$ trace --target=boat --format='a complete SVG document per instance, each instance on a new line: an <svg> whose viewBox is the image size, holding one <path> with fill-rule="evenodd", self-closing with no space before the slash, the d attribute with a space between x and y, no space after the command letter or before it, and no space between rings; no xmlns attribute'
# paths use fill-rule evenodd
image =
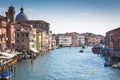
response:
<svg viewBox="0 0 120 80"><path fill-rule="evenodd" d="M83 50L78 51L81 53L82 53L85 51Z"/></svg>
<svg viewBox="0 0 120 80"><path fill-rule="evenodd" d="M118 63L116 63L112 65L112 68L119 69L120 69L120 62Z"/></svg>
<svg viewBox="0 0 120 80"><path fill-rule="evenodd" d="M9 80L10 79L12 74L11 71L4 71L4 72L0 74L0 80Z"/></svg>
<svg viewBox="0 0 120 80"><path fill-rule="evenodd" d="M82 46L82 49L85 49L85 46Z"/></svg>
<svg viewBox="0 0 120 80"><path fill-rule="evenodd" d="M93 46L92 51L94 54L100 54L100 47L98 46Z"/></svg>
<svg viewBox="0 0 120 80"><path fill-rule="evenodd" d="M30 55L26 53L24 55L24 59L29 59L30 57Z"/></svg>

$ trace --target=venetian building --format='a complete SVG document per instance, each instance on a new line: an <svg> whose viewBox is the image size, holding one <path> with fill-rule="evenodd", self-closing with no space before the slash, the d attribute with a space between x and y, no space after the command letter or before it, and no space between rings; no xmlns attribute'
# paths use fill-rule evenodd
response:
<svg viewBox="0 0 120 80"><path fill-rule="evenodd" d="M7 48L13 50L14 50L15 46L15 32L14 34L15 28L14 29L15 25L9 24L6 29L7 29L7 40L6 38L7 42Z"/></svg>
<svg viewBox="0 0 120 80"><path fill-rule="evenodd" d="M110 59L111 62L117 62L115 63L120 62L120 27L117 28L112 30L111 30L107 32L106 31L105 42L105 48L109 51Z"/></svg>
<svg viewBox="0 0 120 80"><path fill-rule="evenodd" d="M50 31L49 34L49 43L48 41L49 46L49 50L53 49L52 48L52 31Z"/></svg>
<svg viewBox="0 0 120 80"><path fill-rule="evenodd" d="M105 45L106 47L115 51L120 51L120 27L115 29L114 29L107 32L106 33L106 39L105 43L107 43Z"/></svg>
<svg viewBox="0 0 120 80"><path fill-rule="evenodd" d="M33 28L36 29L37 32L36 35L37 33L36 38L36 49L40 51L45 51L43 52L48 51L49 45L49 40L48 42L49 36L49 23L46 22L42 20L27 20L25 21L20 21L20 23L22 26L29 25L33 25Z"/></svg>
<svg viewBox="0 0 120 80"><path fill-rule="evenodd" d="M6 26L7 24L5 20L6 20L6 18L2 16L0 16L0 51L3 51L6 47L7 42L6 39L7 31L6 30Z"/></svg>
<svg viewBox="0 0 120 80"><path fill-rule="evenodd" d="M46 34L46 31L41 29L36 29L36 33L37 31L36 36L36 49L40 51L44 52L48 51L48 34Z"/></svg>
<svg viewBox="0 0 120 80"><path fill-rule="evenodd" d="M79 46L79 33L75 32L70 32L72 33L66 33L66 35L72 36L72 42L71 46Z"/></svg>
<svg viewBox="0 0 120 80"><path fill-rule="evenodd" d="M8 18L11 23L15 23L15 8L11 5L8 10L8 12L6 12L6 14L7 20Z"/></svg>
<svg viewBox="0 0 120 80"><path fill-rule="evenodd" d="M15 32L14 34L15 27L14 29L15 25L14 26L15 22L15 8L11 5L8 9L8 11L6 13L6 18L7 26L6 24L7 28L6 26L7 36L6 40L7 42L7 48L13 50L15 47Z"/></svg>
<svg viewBox="0 0 120 80"><path fill-rule="evenodd" d="M63 34L58 34L59 38L59 46L62 47L66 47L71 46L72 42L72 36Z"/></svg>
<svg viewBox="0 0 120 80"><path fill-rule="evenodd" d="M52 34L52 44L51 45L52 49L56 49L56 35L54 34Z"/></svg>
<svg viewBox="0 0 120 80"><path fill-rule="evenodd" d="M15 19L15 8L11 5L8 9L7 13L6 11L6 15L7 16L3 17L4 16L0 17L1 19L0 18L1 24L0 22L0 27L1 41L1 46L2 50L7 49L14 49L15 41L14 27Z"/></svg>
<svg viewBox="0 0 120 80"><path fill-rule="evenodd" d="M16 19L16 23L19 24L21 22L19 21L24 21L28 20L28 18L26 14L24 12L24 8L22 8L21 7L20 12L21 13L17 14Z"/></svg>
<svg viewBox="0 0 120 80"><path fill-rule="evenodd" d="M20 51L31 51L29 50L35 51L36 49L36 29L33 28L32 25L28 25L23 27L23 26L17 24L16 26L15 35L15 42L16 42L15 46L15 50Z"/></svg>
<svg viewBox="0 0 120 80"><path fill-rule="evenodd" d="M84 46L85 44L85 36L80 34L78 37L79 46Z"/></svg>
<svg viewBox="0 0 120 80"><path fill-rule="evenodd" d="M32 25L35 30L36 28L36 36L35 37L36 41L36 45L35 49L39 50L39 51L43 50L41 51L47 51L48 49L48 43L49 29L49 23L46 22L42 20L28 20L28 18L26 14L24 13L24 9L22 8L21 7L20 12L21 13L17 14L16 19L16 24L19 24L23 27L27 25Z"/></svg>

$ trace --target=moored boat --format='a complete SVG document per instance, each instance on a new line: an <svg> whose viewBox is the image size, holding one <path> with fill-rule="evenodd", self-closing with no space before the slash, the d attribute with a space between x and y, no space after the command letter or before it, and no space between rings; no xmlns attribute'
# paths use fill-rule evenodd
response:
<svg viewBox="0 0 120 80"><path fill-rule="evenodd" d="M0 80L9 80L10 79L12 74L11 71L6 71L0 74Z"/></svg>
<svg viewBox="0 0 120 80"><path fill-rule="evenodd" d="M92 51L94 54L100 54L100 47L96 46L93 46Z"/></svg>

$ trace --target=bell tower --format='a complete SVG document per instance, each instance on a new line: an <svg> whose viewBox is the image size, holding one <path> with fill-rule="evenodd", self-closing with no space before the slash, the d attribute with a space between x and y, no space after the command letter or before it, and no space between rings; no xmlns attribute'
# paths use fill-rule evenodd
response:
<svg viewBox="0 0 120 80"><path fill-rule="evenodd" d="M15 23L15 8L11 5L8 10L9 17L8 15L8 17L11 23Z"/></svg>

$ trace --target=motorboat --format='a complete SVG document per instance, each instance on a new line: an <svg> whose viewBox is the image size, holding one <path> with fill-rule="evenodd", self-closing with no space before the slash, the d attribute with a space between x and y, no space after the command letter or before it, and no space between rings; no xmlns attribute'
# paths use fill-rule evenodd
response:
<svg viewBox="0 0 120 80"><path fill-rule="evenodd" d="M4 71L4 72L0 74L0 80L9 80L12 74L11 71Z"/></svg>
<svg viewBox="0 0 120 80"><path fill-rule="evenodd" d="M85 49L85 46L82 46L82 49Z"/></svg>
<svg viewBox="0 0 120 80"><path fill-rule="evenodd" d="M83 50L78 51L81 53L82 53L85 51Z"/></svg>

